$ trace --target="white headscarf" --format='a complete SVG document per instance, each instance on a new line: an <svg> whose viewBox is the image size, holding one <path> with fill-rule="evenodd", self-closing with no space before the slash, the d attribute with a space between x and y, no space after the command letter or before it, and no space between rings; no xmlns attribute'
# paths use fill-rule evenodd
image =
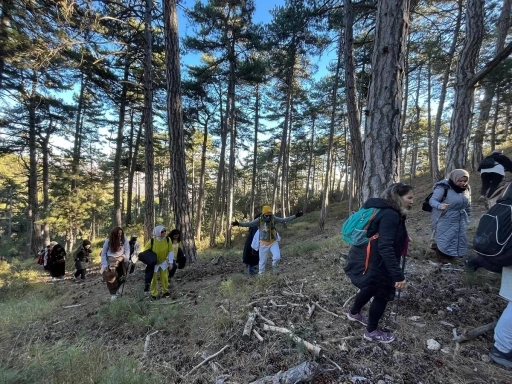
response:
<svg viewBox="0 0 512 384"><path fill-rule="evenodd" d="M159 225L155 227L153 231L153 237L159 241L160 241L166 236L162 237L161 231L165 229L165 227L160 225Z"/></svg>

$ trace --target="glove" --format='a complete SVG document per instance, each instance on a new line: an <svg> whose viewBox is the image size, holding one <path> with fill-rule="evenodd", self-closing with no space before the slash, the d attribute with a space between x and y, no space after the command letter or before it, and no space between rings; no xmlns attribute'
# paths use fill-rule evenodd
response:
<svg viewBox="0 0 512 384"><path fill-rule="evenodd" d="M239 222L236 220L235 220L230 224L233 226L239 226Z"/></svg>
<svg viewBox="0 0 512 384"><path fill-rule="evenodd" d="M298 218L302 216L303 216L303 212L302 211L298 211L295 216Z"/></svg>

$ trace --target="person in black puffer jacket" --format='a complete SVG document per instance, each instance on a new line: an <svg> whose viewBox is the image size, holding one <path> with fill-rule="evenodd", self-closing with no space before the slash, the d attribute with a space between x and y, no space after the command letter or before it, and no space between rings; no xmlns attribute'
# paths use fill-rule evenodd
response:
<svg viewBox="0 0 512 384"><path fill-rule="evenodd" d="M409 241L405 223L407 211L411 209L413 201L413 192L411 186L401 183L394 183L384 191L381 198L370 198L364 204L363 208L375 208L379 210L370 224L367 231L367 236L370 240L368 244L353 246L350 250L345 268L345 272L355 286L360 289L355 298L353 307L345 314L350 321L356 321L366 326L363 337L367 340L390 344L394 339L393 335L378 328L378 324L386 309L387 303L394 298L396 289L402 290L406 285L405 277L400 265L400 257L406 255ZM373 301L370 306L368 320L362 315L361 310L373 297ZM369 261L366 258L369 246Z"/></svg>
<svg viewBox="0 0 512 384"><path fill-rule="evenodd" d="M48 258L48 267L52 278L51 281L63 280L65 276L65 264L66 258L65 260L66 253L63 247L59 244L55 242L50 242L51 249Z"/></svg>
<svg viewBox="0 0 512 384"><path fill-rule="evenodd" d="M89 261L88 255L92 252L91 247L91 242L87 239L83 241L81 246L76 253L75 262L76 271L74 274L74 278L76 282L79 276L81 276L81 279L84 280L86 274L87 264Z"/></svg>

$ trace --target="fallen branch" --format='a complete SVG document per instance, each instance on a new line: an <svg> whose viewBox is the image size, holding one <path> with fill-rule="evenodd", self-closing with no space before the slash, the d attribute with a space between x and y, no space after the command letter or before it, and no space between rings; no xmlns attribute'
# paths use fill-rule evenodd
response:
<svg viewBox="0 0 512 384"><path fill-rule="evenodd" d="M301 293L296 293L291 291L283 290L282 293L283 295L288 296L295 296L307 299L309 299L309 297Z"/></svg>
<svg viewBox="0 0 512 384"><path fill-rule="evenodd" d="M230 315L230 312L222 305L221 304L219 308L223 310L223 312L224 312L229 315Z"/></svg>
<svg viewBox="0 0 512 384"><path fill-rule="evenodd" d="M252 331L255 336L260 342L264 341L263 337L254 329Z"/></svg>
<svg viewBox="0 0 512 384"><path fill-rule="evenodd" d="M318 302L313 303L320 309L327 313L328 313L334 316L340 318L338 317L342 317L341 316L326 309L320 306Z"/></svg>
<svg viewBox="0 0 512 384"><path fill-rule="evenodd" d="M157 302L150 302L150 305L169 305L187 303L191 303L191 301L189 300L177 300L173 301L161 300Z"/></svg>
<svg viewBox="0 0 512 384"><path fill-rule="evenodd" d="M324 358L332 364L341 372L343 372L342 368L334 361L327 356L325 355L323 355L323 359Z"/></svg>
<svg viewBox="0 0 512 384"><path fill-rule="evenodd" d="M257 311L253 311L249 313L248 319L245 325L243 332L242 339L247 342L250 338L251 333L254 322L257 315Z"/></svg>
<svg viewBox="0 0 512 384"><path fill-rule="evenodd" d="M159 332L158 330L153 332L152 333L147 335L145 340L144 349L143 358L146 358L149 350L150 344L150 340L151 336L152 336L158 333Z"/></svg>
<svg viewBox="0 0 512 384"><path fill-rule="evenodd" d="M254 307L254 311L255 311L258 317L266 323L272 326L275 326L275 323L272 321L264 317L261 313L258 307Z"/></svg>
<svg viewBox="0 0 512 384"><path fill-rule="evenodd" d="M64 306L62 308L66 309L71 308L79 307L83 305L81 304L76 304L72 305Z"/></svg>
<svg viewBox="0 0 512 384"><path fill-rule="evenodd" d="M295 335L293 335L292 331L286 328L273 326L266 324L264 324L264 330L277 332L290 335L290 336L296 343L303 344L306 348L308 350L314 354L316 356L320 356L322 352L321 348Z"/></svg>
<svg viewBox="0 0 512 384"><path fill-rule="evenodd" d="M271 303L273 307L286 307L286 304L280 304L282 305L277 304L274 300L270 300L270 305Z"/></svg>
<svg viewBox="0 0 512 384"><path fill-rule="evenodd" d="M356 293L355 293L346 300L343 305L342 308L345 308L350 301L358 294Z"/></svg>
<svg viewBox="0 0 512 384"><path fill-rule="evenodd" d="M226 349L230 346L229 345L225 345L221 350L205 359L205 360L191 369L185 376L187 376L191 374L194 371L206 363L214 358L220 354Z"/></svg>
<svg viewBox="0 0 512 384"><path fill-rule="evenodd" d="M311 304L313 305L306 304L308 308L308 312L306 316L306 319L310 320L312 316L315 309L315 303Z"/></svg>
<svg viewBox="0 0 512 384"><path fill-rule="evenodd" d="M458 343L464 342L465 341L472 340L481 335L494 329L497 323L497 321L495 321L478 327L470 331L464 331L461 335L457 335L455 331L453 340Z"/></svg>
<svg viewBox="0 0 512 384"><path fill-rule="evenodd" d="M283 372L283 371L278 372L275 376L266 376L262 378L252 382L249 384L269 384L278 383L287 384L307 382L311 382L319 372L319 367L318 363L306 361L302 363Z"/></svg>

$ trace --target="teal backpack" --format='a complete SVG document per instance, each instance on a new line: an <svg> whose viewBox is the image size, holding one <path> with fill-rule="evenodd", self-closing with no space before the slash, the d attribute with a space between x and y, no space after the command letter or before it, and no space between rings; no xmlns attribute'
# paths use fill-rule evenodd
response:
<svg viewBox="0 0 512 384"><path fill-rule="evenodd" d="M344 241L351 245L359 246L368 243L369 239L367 237L367 230L371 222L380 210L376 208L361 208L356 212L351 214L343 223L341 229L342 237Z"/></svg>

